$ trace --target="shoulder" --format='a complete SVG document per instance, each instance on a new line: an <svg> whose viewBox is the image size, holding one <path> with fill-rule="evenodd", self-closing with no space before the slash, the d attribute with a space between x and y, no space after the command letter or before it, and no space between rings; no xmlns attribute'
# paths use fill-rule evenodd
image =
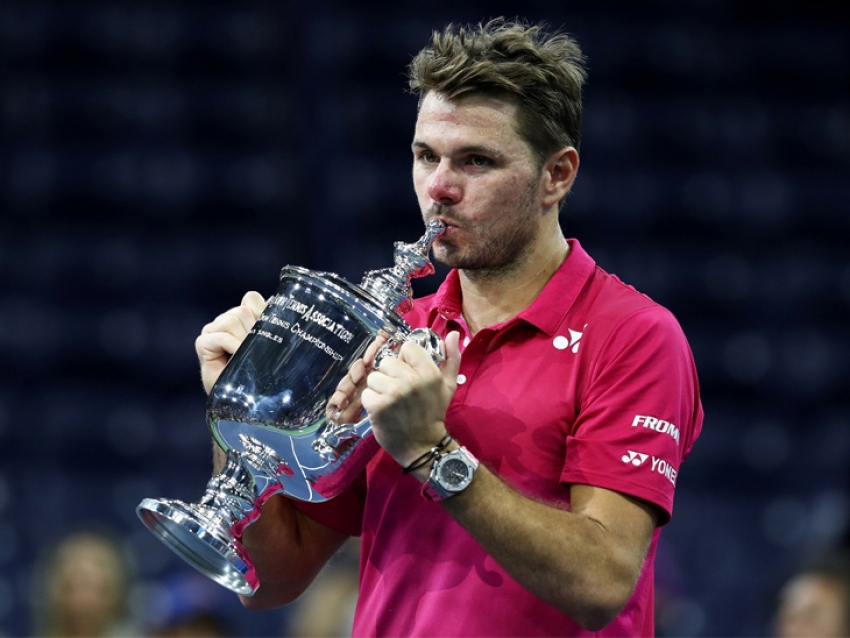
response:
<svg viewBox="0 0 850 638"><path fill-rule="evenodd" d="M653 363L660 369L674 367L684 372L694 367L690 345L678 320L670 310L616 277L597 267L570 316L571 327L582 332L586 350L586 363L595 374L601 374L604 369Z"/></svg>
<svg viewBox="0 0 850 638"><path fill-rule="evenodd" d="M620 329L643 330L656 330L681 332L680 324L672 312L643 293L597 266L584 293L577 304L589 321L592 320L599 327L606 327L613 331Z"/></svg>

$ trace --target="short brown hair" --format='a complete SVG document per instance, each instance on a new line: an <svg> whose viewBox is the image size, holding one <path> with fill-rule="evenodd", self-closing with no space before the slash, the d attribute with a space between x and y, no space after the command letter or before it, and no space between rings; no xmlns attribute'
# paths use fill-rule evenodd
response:
<svg viewBox="0 0 850 638"><path fill-rule="evenodd" d="M450 24L441 32L434 30L431 44L420 51L408 66L410 90L419 95L420 104L427 93L434 91L452 101L474 93L492 95L515 102L518 108L518 132L530 146L541 166L552 153L566 146L579 148L582 107L582 87L586 79L585 60L577 43L571 36L561 33L547 34L543 25L533 25L497 18L476 27L460 27Z"/></svg>

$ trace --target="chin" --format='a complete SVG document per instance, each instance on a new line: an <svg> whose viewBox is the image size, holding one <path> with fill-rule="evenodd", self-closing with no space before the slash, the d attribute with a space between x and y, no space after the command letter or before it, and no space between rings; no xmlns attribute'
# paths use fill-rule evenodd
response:
<svg viewBox="0 0 850 638"><path fill-rule="evenodd" d="M438 239L432 250L432 254L433 260L442 265L451 268L456 268L460 260L459 252L454 246L448 245Z"/></svg>

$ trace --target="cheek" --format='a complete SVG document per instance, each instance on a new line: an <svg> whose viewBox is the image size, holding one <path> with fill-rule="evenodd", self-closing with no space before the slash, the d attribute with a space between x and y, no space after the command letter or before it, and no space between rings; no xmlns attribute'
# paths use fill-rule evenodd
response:
<svg viewBox="0 0 850 638"><path fill-rule="evenodd" d="M427 185L427 179L421 172L414 169L412 175L413 187L418 200L421 202L423 199L428 198Z"/></svg>
<svg viewBox="0 0 850 638"><path fill-rule="evenodd" d="M520 179L512 179L489 185L477 191L476 198L479 205L477 210L491 214L497 211L510 212L523 204L526 196L527 184ZM504 218L504 215L500 215L496 218Z"/></svg>

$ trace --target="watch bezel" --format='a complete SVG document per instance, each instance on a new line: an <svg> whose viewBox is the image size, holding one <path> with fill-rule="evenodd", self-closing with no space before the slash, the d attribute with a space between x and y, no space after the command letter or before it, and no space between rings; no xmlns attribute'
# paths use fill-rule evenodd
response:
<svg viewBox="0 0 850 638"><path fill-rule="evenodd" d="M464 490L470 485L479 466L479 461L464 447L462 446L456 450L442 454L434 461L429 478L423 486L423 494L432 501L439 501L456 495ZM468 475L459 483L449 483L443 472L451 461L460 461L468 470Z"/></svg>

